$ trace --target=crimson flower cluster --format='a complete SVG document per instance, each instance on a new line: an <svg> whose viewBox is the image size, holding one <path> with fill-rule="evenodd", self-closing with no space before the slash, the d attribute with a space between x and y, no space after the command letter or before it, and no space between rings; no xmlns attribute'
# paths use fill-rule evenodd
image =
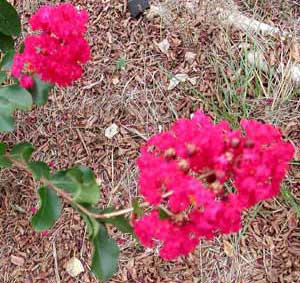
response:
<svg viewBox="0 0 300 283"><path fill-rule="evenodd" d="M71 85L73 81L81 77L83 71L82 66L90 59L90 49L87 42L84 37L88 20L88 14L85 10L79 11L71 4L63 4L56 6L43 6L31 17L29 22L32 30L39 33L27 36L24 43L24 52L19 54L15 55L12 67L12 75L19 79L21 86L28 88L32 87L34 82L32 76L37 73L42 80L61 86Z"/></svg>
<svg viewBox="0 0 300 283"><path fill-rule="evenodd" d="M171 260L181 255L185 255L194 250L201 238L209 239L219 234L224 234L236 232L241 228L241 215L243 210L251 207L261 201L276 196L280 190L280 184L284 177L294 153L293 145L282 140L280 130L271 125L260 123L254 120L243 119L240 124L241 128L236 130L231 129L227 121L215 124L203 112L199 111L194 114L193 119L178 119L170 130L153 136L141 150L141 155L137 162L140 171L139 182L140 192L152 207L151 211L137 220L134 225L135 232L143 245L151 247L156 243L161 246L160 253L161 257L167 260Z"/></svg>

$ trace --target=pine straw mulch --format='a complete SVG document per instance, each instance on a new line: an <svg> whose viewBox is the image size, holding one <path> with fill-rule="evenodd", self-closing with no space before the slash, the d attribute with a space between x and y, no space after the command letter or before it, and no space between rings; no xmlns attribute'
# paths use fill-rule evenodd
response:
<svg viewBox="0 0 300 283"><path fill-rule="evenodd" d="M88 37L92 47L92 59L83 78L76 86L66 89L56 89L51 95L48 104L29 113L17 113L17 128L13 133L2 135L1 139L11 145L24 140L32 142L37 149L34 158L54 163L54 170L81 163L94 169L102 188L101 206L112 204L118 207L127 207L137 195L135 159L138 155L138 150L146 138L165 128L178 117L188 117L199 107L214 116L209 101L218 95L215 79L215 66L209 64L211 46L217 48L223 31L206 13L200 13L195 17L182 10L167 24L156 19L150 20L143 18L136 20L130 19L126 9L126 1L107 1L79 0L72 2L88 9L91 16ZM275 200L265 202L245 215L245 228L239 235L219 237L211 241L203 241L197 250L192 254L172 262L165 262L158 257L157 250L140 248L130 237L110 228L110 234L121 244L121 251L119 271L110 282L183 282L224 283L237 282L244 283L299 282L300 264L300 227L294 211L280 197ZM86 239L86 230L79 216L65 203L62 218L46 236L35 233L30 226L31 209L38 204L34 193L38 186L24 173L13 169L0 171L0 283L98 282L89 272L90 247ZM276 110L277 115L290 113L276 123L281 124L295 144L299 142L298 113L297 102L284 111ZM197 84L193 86L187 84L172 91L166 91L171 73L188 73L190 77L197 77ZM65 263L74 255L84 263L85 272L75 279L70 277L64 269ZM24 1L16 1L25 23L31 11L48 1ZM295 167L289 176L287 185L298 197L299 168ZM104 136L104 130L115 122L119 127L119 132L111 141ZM271 120L265 113L272 113L257 100L253 100L258 110L252 114ZM168 56L160 52L156 44L167 37L171 46ZM184 61L185 51L197 52L196 60L191 66ZM116 70L116 61L121 57L126 57L125 70ZM12 263L12 256L17 257L18 265Z"/></svg>

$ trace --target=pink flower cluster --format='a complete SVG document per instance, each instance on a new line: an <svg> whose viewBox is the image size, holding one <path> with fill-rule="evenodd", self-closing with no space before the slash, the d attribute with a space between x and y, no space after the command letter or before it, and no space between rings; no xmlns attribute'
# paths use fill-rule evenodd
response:
<svg viewBox="0 0 300 283"><path fill-rule="evenodd" d="M241 215L243 210L249 208L259 202L277 195L280 190L280 184L284 177L294 152L293 146L289 143L283 141L279 130L271 125L260 123L256 121L243 119L241 123L241 129L235 130L231 129L228 123L224 121L214 124L209 117L199 111L194 114L193 119L180 119L172 126L171 130L153 136L141 150L141 155L137 162L140 171L139 182L140 192L153 208L149 213L136 221L134 225L135 232L143 245L151 247L156 243L161 245L160 254L165 260L170 260L193 251L202 237L209 239L219 234L225 234L238 231L241 227Z"/></svg>
<svg viewBox="0 0 300 283"><path fill-rule="evenodd" d="M29 23L33 31L39 31L38 34L28 36L25 40L24 45L24 52L16 55L13 62L12 71L13 76L20 79L21 86L28 88L33 86L32 74L38 74L42 80L61 86L71 85L73 81L81 77L83 71L82 66L90 59L90 49L84 36L88 19L88 15L86 11L79 11L71 4L62 4L58 6L44 6L37 11L30 19Z"/></svg>

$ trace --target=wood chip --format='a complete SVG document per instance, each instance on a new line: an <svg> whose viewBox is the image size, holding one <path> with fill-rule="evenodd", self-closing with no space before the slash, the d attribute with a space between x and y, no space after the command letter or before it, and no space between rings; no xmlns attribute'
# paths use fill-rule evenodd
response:
<svg viewBox="0 0 300 283"><path fill-rule="evenodd" d="M24 258L18 256L12 255L11 256L11 262L16 265L19 266L23 266L25 262Z"/></svg>

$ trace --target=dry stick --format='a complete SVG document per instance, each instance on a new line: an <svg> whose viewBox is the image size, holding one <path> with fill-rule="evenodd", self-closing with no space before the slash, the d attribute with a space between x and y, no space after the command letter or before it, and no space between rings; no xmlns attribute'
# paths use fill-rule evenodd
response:
<svg viewBox="0 0 300 283"><path fill-rule="evenodd" d="M55 241L53 240L52 244L53 248L53 255L54 261L55 273L56 281L57 283L61 283L61 282L58 270L57 252L56 249Z"/></svg>
<svg viewBox="0 0 300 283"><path fill-rule="evenodd" d="M207 9L213 13L217 13L218 18L222 24L234 26L236 28L249 34L258 34L265 35L278 36L282 39L292 39L293 35L287 31L283 31L279 28L273 26L257 20L252 17L248 17L239 11L239 7L234 1L230 0L215 1L211 0L204 0L197 6L199 7L207 5ZM289 76L292 83L296 86L300 86L300 66L299 62L295 62L284 66L286 72ZM167 3L170 1L174 4L179 5L181 1L177 0L166 0L165 3L161 4L157 11L151 11L156 15L160 15L161 17L165 16L160 13L167 7ZM253 60L248 60L251 65L257 64L263 67L265 73L269 73L269 66L262 60L255 60L255 62L250 62ZM284 72L282 72L279 68L276 70L276 74L284 76ZM253 52L255 56L260 56L259 52ZM197 14L197 9L193 9L193 14ZM300 38L296 38L298 42ZM197 1L192 1L195 2L195 6Z"/></svg>
<svg viewBox="0 0 300 283"><path fill-rule="evenodd" d="M252 18L250 18L239 12L237 6L236 6L232 9L228 10L220 8L216 8L219 13L219 18L224 21L228 24L232 25L241 30L243 30L247 32L252 32L257 33L259 32L263 34L276 35L280 35L285 36L288 34L280 31L280 29L259 21Z"/></svg>
<svg viewBox="0 0 300 283"><path fill-rule="evenodd" d="M205 8L212 14L216 14L220 22L224 25L229 25L233 26L237 29L251 35L255 35L259 34L264 35L269 35L282 38L280 40L293 39L292 33L286 31L282 31L281 29L257 20L252 17L248 17L239 11L239 6L232 0L223 0L219 1L213 0L204 0L198 4L198 8ZM287 74L291 82L296 86L300 86L300 63L296 60L292 64L288 64L284 66L285 72L278 68L276 70L276 75L286 76ZM251 50L251 54L258 58L254 60L247 58L248 62L252 65L256 65L260 68L266 73L270 72L270 67L265 61L260 59L262 54L259 52ZM159 11L152 11L153 14L162 16ZM200 9L193 9L193 14L197 14ZM166 4L161 4L160 10L164 10L161 8L166 6ZM179 5L180 1L172 0ZM299 41L299 37L296 37L296 40Z"/></svg>
<svg viewBox="0 0 300 283"><path fill-rule="evenodd" d="M292 34L291 34L286 31L282 31L278 28L251 18L245 15L238 11L238 7L235 3L231 3L232 7L231 9L225 9L218 7L216 10L218 11L221 22L234 26L234 27L247 33L260 34L265 35L278 36L282 39L291 39L293 38ZM300 66L299 62L294 62L293 64L288 64L284 67L289 75L290 79L295 86L300 86ZM267 73L269 68L268 64L267 64L262 60L258 58L260 60L254 60L257 62L252 62L248 59L249 63L253 65L257 64L262 67L262 70ZM278 68L276 71L278 74L285 75L283 71ZM261 56L259 52L252 52L258 57ZM299 38L296 39L299 41Z"/></svg>

